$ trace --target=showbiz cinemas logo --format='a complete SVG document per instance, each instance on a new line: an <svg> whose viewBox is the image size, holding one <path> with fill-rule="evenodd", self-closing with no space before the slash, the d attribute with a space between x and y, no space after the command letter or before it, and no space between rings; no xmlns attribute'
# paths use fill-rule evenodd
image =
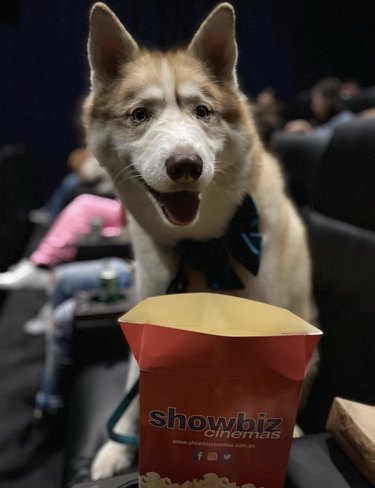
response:
<svg viewBox="0 0 375 488"><path fill-rule="evenodd" d="M236 416L227 417L221 416L211 416L195 415L187 416L182 413L178 413L176 407L169 407L167 411L153 410L149 411L149 421L150 425L156 428L164 428L183 431L188 430L204 433L204 436L209 438L240 439L276 439L280 438L282 431L283 418L269 418L265 412L258 413L256 418L251 417L247 417L245 412L237 412Z"/></svg>

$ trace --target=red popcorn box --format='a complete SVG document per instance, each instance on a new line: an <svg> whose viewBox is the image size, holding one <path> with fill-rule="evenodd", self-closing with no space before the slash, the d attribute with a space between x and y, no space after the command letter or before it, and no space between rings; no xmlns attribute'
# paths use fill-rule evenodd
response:
<svg viewBox="0 0 375 488"><path fill-rule="evenodd" d="M166 487L173 488L224 487L231 488L283 488L288 458L297 412L302 382L309 362L321 336L320 331L288 311L258 302L216 294L197 293L156 297L145 300L120 319L122 329L140 367L140 431L139 486L146 488Z"/></svg>

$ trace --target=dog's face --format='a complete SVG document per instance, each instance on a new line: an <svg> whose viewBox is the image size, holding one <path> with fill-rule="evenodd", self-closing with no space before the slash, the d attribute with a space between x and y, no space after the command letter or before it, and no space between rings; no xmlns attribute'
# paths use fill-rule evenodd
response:
<svg viewBox="0 0 375 488"><path fill-rule="evenodd" d="M234 12L229 4L220 4L203 23L186 50L166 53L142 51L113 13L104 4L95 4L91 13L89 45L89 58L92 71L92 91L85 106L85 122L90 147L103 165L107 168L131 213L137 212L132 206L137 193L148 193L144 202L153 217L170 226L186 226L194 223L198 218L201 199L207 189L238 159L249 149L241 135L244 113L241 93L237 89L235 74L237 51L234 33Z"/></svg>

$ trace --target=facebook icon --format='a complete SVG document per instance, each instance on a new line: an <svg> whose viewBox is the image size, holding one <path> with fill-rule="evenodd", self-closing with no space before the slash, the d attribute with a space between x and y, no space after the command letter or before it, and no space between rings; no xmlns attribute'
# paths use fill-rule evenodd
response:
<svg viewBox="0 0 375 488"><path fill-rule="evenodd" d="M201 461L203 459L204 453L203 451L202 451L197 450L193 451L192 457L194 460Z"/></svg>

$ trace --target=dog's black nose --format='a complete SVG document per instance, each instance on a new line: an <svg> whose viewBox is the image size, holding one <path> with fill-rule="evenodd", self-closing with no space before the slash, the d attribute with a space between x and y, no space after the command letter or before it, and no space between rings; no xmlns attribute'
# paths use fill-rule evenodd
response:
<svg viewBox="0 0 375 488"><path fill-rule="evenodd" d="M194 182L198 180L202 173L203 168L203 164L202 160L198 155L194 154L177 154L168 158L165 163L167 173L170 178L175 182Z"/></svg>

